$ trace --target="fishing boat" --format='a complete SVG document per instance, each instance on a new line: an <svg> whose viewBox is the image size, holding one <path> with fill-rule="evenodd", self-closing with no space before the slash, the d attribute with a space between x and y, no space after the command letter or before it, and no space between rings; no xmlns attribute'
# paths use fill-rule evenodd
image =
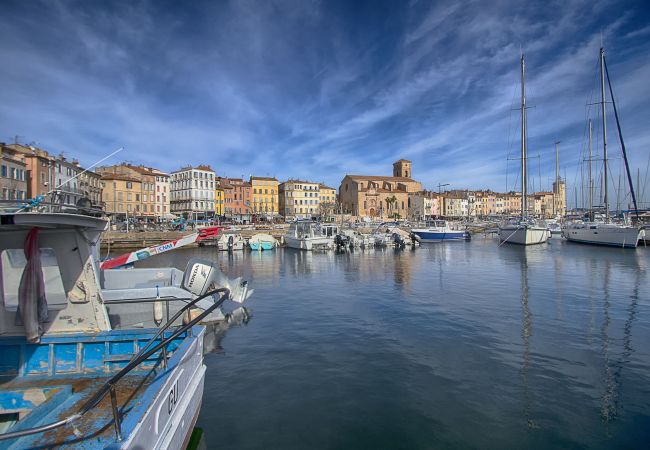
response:
<svg viewBox="0 0 650 450"><path fill-rule="evenodd" d="M499 239L501 243L507 243L523 245L527 245L540 244L545 242L549 239L550 235L548 228L537 223L536 219L528 216L527 178L527 132L525 82L525 61L523 53L520 60L521 74L521 184L521 216L499 227Z"/></svg>
<svg viewBox="0 0 650 450"><path fill-rule="evenodd" d="M604 48L601 48L599 57L600 75L600 87L601 95L600 108L603 148L603 180L604 202L604 220L595 220L595 213L591 210L593 206L591 172L591 121L589 125L589 181L590 213L586 220L567 224L563 230L564 237L569 241L586 244L610 246L625 248L636 248L640 239L644 238L645 232L640 226L633 226L626 223L615 223L611 221L609 209L608 182L608 160L606 114L606 103L607 105L605 82L607 78L610 95L610 101L613 107L630 192L633 202L634 208L637 218L639 214L636 197L629 167L627 155L612 87L606 64Z"/></svg>
<svg viewBox="0 0 650 450"><path fill-rule="evenodd" d="M103 296L95 251L99 236L106 226L104 219L74 214L48 213L2 213L0 217L0 276L2 283L0 310L0 448L64 448L167 449L185 448L200 410L205 374L203 359L203 336L206 329L198 324L232 295L228 288L218 286L219 268L206 261L192 261L179 286L192 298L159 328L113 330ZM193 308L204 299L212 299L208 309L191 314ZM151 304L158 299L154 297L138 299ZM184 315L184 323L176 325Z"/></svg>
<svg viewBox="0 0 650 450"><path fill-rule="evenodd" d="M448 222L443 220L426 221L424 228L416 228L412 229L412 232L420 242L436 242L447 241L470 240L471 236L469 232L465 230L452 229Z"/></svg>
<svg viewBox="0 0 650 450"><path fill-rule="evenodd" d="M277 240L272 236L268 234L263 233L259 233L252 236L251 237L248 242L249 247L254 251L273 250L277 245Z"/></svg>
<svg viewBox="0 0 650 450"><path fill-rule="evenodd" d="M334 245L334 241L333 236L327 236L322 234L320 228L316 222L310 221L296 221L291 224L287 232L284 236L284 241L287 247L308 251L321 249L325 250L332 249Z"/></svg>

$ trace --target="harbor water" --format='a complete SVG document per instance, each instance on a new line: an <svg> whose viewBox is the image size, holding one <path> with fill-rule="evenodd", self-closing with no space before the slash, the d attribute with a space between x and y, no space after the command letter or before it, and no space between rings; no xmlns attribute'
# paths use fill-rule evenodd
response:
<svg viewBox="0 0 650 450"><path fill-rule="evenodd" d="M494 239L478 237L472 241L431 244L412 250L380 250L345 253L312 253L286 249L260 253L242 252L229 254L209 248L179 250L140 262L138 267L175 266L182 269L192 256L216 259L228 276L243 276L256 291L248 304L253 316L247 325L229 329L216 352L206 355L207 373L199 425L205 432L208 449L297 448L643 448L650 440L650 249L627 250L578 245L555 239L538 247L500 246Z"/></svg>

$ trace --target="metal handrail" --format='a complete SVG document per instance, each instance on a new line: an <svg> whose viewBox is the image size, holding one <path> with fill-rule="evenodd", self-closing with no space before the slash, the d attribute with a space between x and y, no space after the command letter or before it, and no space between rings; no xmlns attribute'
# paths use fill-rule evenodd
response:
<svg viewBox="0 0 650 450"><path fill-rule="evenodd" d="M166 348L167 344L184 332L193 327L230 297L230 290L226 288L219 288L208 292L188 303L180 310L154 335L128 364L108 380L104 384L96 393L79 408L78 412L58 421L37 427L8 433L0 434L0 441L41 433L72 423L83 416L101 401L109 392L110 394L117 441L122 441L121 430L121 424L115 392L115 384L128 373L152 355L162 348ZM145 350L168 329L171 324L190 308L199 301L215 294L221 294L220 298L198 316L185 325L178 327L170 336L162 339L160 343L146 351ZM163 356L166 359L166 352Z"/></svg>

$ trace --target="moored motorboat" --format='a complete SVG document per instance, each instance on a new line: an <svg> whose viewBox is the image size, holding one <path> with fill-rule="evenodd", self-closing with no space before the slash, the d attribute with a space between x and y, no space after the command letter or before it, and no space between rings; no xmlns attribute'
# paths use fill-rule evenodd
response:
<svg viewBox="0 0 650 450"><path fill-rule="evenodd" d="M287 247L308 251L321 249L325 250L332 249L334 245L334 236L324 236L321 232L316 222L310 221L298 221L291 224L287 232L284 236L284 241Z"/></svg>
<svg viewBox="0 0 650 450"><path fill-rule="evenodd" d="M412 233L416 236L420 242L436 242L447 241L470 240L471 236L469 232L465 230L460 230L452 229L448 222L441 220L426 221L425 227L412 229Z"/></svg>
<svg viewBox="0 0 650 450"><path fill-rule="evenodd" d="M241 234L221 234L217 240L217 244L218 250L223 251L240 251L244 249L245 242Z"/></svg>

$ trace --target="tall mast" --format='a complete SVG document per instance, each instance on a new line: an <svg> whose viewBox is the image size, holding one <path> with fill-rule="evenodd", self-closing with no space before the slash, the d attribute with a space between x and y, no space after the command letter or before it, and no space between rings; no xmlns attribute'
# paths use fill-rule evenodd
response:
<svg viewBox="0 0 650 450"><path fill-rule="evenodd" d="M523 52L521 58L521 160L521 178L522 182L521 213L521 217L525 218L528 212L527 197L527 170L526 127L526 110L525 87L525 62Z"/></svg>
<svg viewBox="0 0 650 450"><path fill-rule="evenodd" d="M589 119L589 165L586 167L589 167L589 220L593 220L591 208L593 208L594 202L594 181L591 175L591 157L592 159L591 152L591 119Z"/></svg>
<svg viewBox="0 0 650 450"><path fill-rule="evenodd" d="M560 183L559 164L559 145L560 141L555 141L555 151L556 173L556 179L554 193L553 215L558 215L559 205Z"/></svg>
<svg viewBox="0 0 650 450"><path fill-rule="evenodd" d="M608 187L608 163L607 144L606 121L605 73L605 55L604 48L601 47L600 52L601 85L601 110L602 122L603 144L603 148L604 168L603 172L605 216L607 222L609 219L609 210Z"/></svg>

